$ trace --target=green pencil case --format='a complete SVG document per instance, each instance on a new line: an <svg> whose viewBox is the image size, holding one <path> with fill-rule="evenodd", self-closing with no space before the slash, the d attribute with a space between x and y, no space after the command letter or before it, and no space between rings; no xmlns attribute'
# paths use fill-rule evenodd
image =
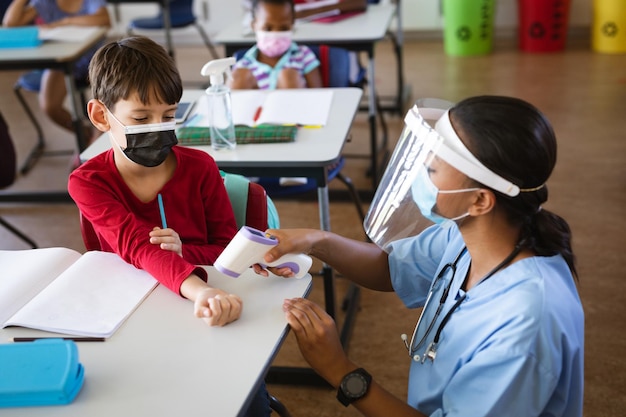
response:
<svg viewBox="0 0 626 417"><path fill-rule="evenodd" d="M0 345L0 407L14 407L56 405L62 405L72 402L82 387L84 379L84 368L79 362L77 345L72 341L60 339L47 339L30 342L20 342Z"/></svg>

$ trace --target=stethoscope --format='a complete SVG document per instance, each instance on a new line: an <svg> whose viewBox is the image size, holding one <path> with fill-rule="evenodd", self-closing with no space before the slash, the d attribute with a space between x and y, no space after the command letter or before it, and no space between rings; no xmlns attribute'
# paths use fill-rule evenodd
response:
<svg viewBox="0 0 626 417"><path fill-rule="evenodd" d="M435 279L428 294L426 301L413 332L410 343L406 334L401 335L410 357L416 362L424 364L427 359L434 361L437 354L437 350L440 337L442 331L452 314L466 298L466 292L457 299L450 310L446 313L438 327L432 342L428 346L423 355L416 353L424 344L432 330L440 314L447 299L456 274L457 265L462 256L467 252L467 248L463 247L456 257L453 262L444 265ZM439 288L439 283L444 277L449 268L452 272L452 277L443 291L434 315L423 335L416 344L415 339L423 317L429 306L433 295ZM483 278L479 281L478 285L485 281L509 263L521 251L522 245L520 242L509 255Z"/></svg>

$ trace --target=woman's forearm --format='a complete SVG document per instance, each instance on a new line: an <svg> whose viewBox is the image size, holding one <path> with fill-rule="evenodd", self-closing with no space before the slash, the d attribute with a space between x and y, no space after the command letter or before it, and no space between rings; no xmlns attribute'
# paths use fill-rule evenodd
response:
<svg viewBox="0 0 626 417"><path fill-rule="evenodd" d="M347 278L360 285L377 291L392 291L387 254L373 243L358 241L327 232L321 232L320 238L312 247L311 255L330 265Z"/></svg>

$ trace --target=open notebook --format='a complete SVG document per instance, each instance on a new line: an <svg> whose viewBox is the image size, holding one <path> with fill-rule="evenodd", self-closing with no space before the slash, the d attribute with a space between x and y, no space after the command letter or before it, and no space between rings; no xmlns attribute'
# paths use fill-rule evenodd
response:
<svg viewBox="0 0 626 417"><path fill-rule="evenodd" d="M290 89L286 90L274 90L270 92L259 90L236 90L231 92L232 102L233 121L235 125L253 126L262 124L285 125L314 126L324 126L327 122L333 97L333 91L326 89ZM209 126L207 96L203 95L198 100L195 107L197 117L190 118L190 126Z"/></svg>
<svg viewBox="0 0 626 417"><path fill-rule="evenodd" d="M82 254L69 248L45 248L19 251L0 251L0 263L2 270L0 277L0 321L2 327L18 326L64 334L94 337L110 337L154 288L158 283L151 275L128 264L115 253L92 251Z"/></svg>

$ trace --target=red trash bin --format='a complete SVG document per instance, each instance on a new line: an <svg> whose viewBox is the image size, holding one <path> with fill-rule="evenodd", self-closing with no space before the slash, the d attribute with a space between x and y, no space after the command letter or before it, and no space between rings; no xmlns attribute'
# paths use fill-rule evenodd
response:
<svg viewBox="0 0 626 417"><path fill-rule="evenodd" d="M524 51L531 52L549 52L560 51L565 48L568 26L568 20L570 5L570 0L518 0L519 22L519 48Z"/></svg>

